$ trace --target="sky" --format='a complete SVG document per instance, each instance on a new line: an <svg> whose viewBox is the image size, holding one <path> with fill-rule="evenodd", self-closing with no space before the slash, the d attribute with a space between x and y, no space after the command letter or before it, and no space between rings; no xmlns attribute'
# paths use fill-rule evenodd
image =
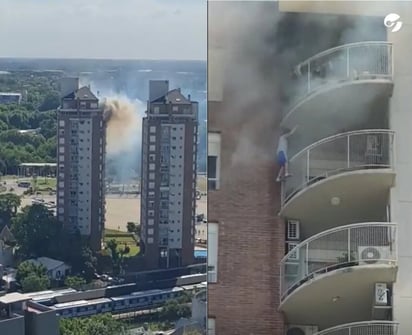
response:
<svg viewBox="0 0 412 335"><path fill-rule="evenodd" d="M0 0L0 57L67 58L132 59L187 60L207 60L207 0Z"/></svg>

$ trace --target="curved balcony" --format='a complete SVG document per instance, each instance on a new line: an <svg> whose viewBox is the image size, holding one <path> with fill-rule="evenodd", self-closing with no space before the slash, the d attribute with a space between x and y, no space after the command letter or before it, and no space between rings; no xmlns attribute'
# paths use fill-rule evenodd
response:
<svg viewBox="0 0 412 335"><path fill-rule="evenodd" d="M282 126L292 128L296 124L304 124L309 127L312 120L315 127L318 118L330 119L342 118L341 122L344 129L348 127L355 116L357 121L368 120L368 112L366 106L373 100L387 98L392 94L393 86L393 61L392 56L393 48L391 43L385 42L358 42L337 47L324 51L304 61L295 68L295 74L297 78L295 82L292 102L282 121ZM321 106L327 106L327 111ZM382 105L381 100L377 105ZM343 106L347 110L342 110Z"/></svg>
<svg viewBox="0 0 412 335"><path fill-rule="evenodd" d="M327 207L324 203L316 205L320 201L329 201L334 195L347 200L344 204L350 206L351 201L358 201L366 196L376 197L380 195L380 190L387 190L393 183L394 177L393 160L393 150L394 132L389 130L359 130L335 135L321 140L305 148L290 159L289 164L289 170L292 176L284 181L282 195L282 215L299 218L299 213L305 211L308 215L310 208L318 210L322 207ZM346 210L351 208L342 208Z"/></svg>
<svg viewBox="0 0 412 335"><path fill-rule="evenodd" d="M343 325L338 326L324 330L317 333L314 335L369 335L373 334L386 335L397 335L398 331L398 323L391 321L367 321L361 322L351 323Z"/></svg>
<svg viewBox="0 0 412 335"><path fill-rule="evenodd" d="M280 265L281 283L280 291L281 295L280 309L286 313L290 324L317 324L323 328L352 321L371 320L372 293L376 282L391 283L395 281L397 269L397 234L396 223L377 223L367 223L353 224L331 229L315 235L299 244L283 258ZM306 308L309 304L314 308ZM316 310L315 316L312 309Z"/></svg>

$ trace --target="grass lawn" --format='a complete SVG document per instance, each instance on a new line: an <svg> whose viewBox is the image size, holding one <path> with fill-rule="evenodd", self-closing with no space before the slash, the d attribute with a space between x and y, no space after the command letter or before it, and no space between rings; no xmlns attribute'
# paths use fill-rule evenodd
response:
<svg viewBox="0 0 412 335"><path fill-rule="evenodd" d="M140 250L139 246L136 245L136 242L132 234L115 230L109 229L105 229L105 233L104 240L105 243L113 239L116 240L116 241L118 245L117 250L123 250L126 244L130 249L130 252L124 257L130 257L134 256L138 254Z"/></svg>
<svg viewBox="0 0 412 335"><path fill-rule="evenodd" d="M57 182L55 178L46 178L38 177L36 183L37 188L39 191L48 190L48 188L56 189Z"/></svg>

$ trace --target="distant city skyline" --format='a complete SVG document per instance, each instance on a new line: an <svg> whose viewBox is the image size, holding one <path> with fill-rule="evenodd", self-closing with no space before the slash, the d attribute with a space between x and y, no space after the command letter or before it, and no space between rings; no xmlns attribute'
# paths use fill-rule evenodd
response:
<svg viewBox="0 0 412 335"><path fill-rule="evenodd" d="M0 5L0 38L2 42L0 57L33 58L121 59L172 60L207 60L207 0L92 0L85 2L78 0L65 1L47 0L1 0Z"/></svg>

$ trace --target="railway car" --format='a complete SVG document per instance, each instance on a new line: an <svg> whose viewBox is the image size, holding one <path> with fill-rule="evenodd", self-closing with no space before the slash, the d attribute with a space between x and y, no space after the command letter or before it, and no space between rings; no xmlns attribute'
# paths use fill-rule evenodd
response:
<svg viewBox="0 0 412 335"><path fill-rule="evenodd" d="M60 316L68 318L73 317L80 317L89 316L102 313L107 313L112 312L112 300L109 298L99 298L101 299L86 300L82 300L63 303L57 304L52 307Z"/></svg>
<svg viewBox="0 0 412 335"><path fill-rule="evenodd" d="M185 290L181 287L174 287L174 288L162 290L155 290L136 292L126 295L108 298L102 298L90 300L81 300L63 303L59 303L52 306L60 316L69 318L72 317L76 317L89 316L102 313L121 313L125 312L143 310L158 307L165 303L168 300L175 299L181 296Z"/></svg>

